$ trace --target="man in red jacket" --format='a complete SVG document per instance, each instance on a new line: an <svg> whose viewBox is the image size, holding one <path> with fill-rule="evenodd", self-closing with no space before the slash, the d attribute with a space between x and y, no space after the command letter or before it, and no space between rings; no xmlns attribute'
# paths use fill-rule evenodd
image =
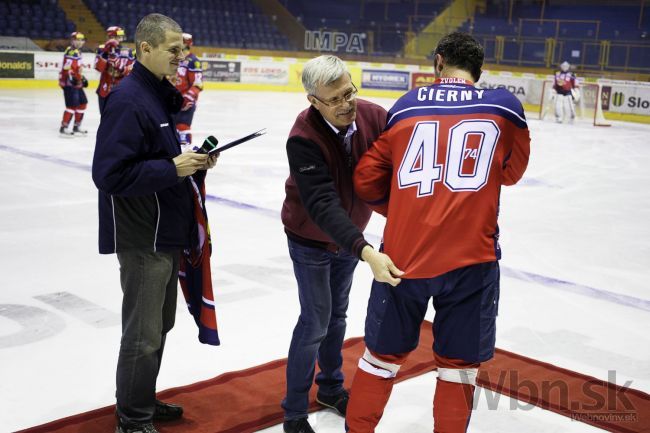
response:
<svg viewBox="0 0 650 433"><path fill-rule="evenodd" d="M371 209L354 194L352 176L355 165L384 128L386 120L386 110L370 102L356 99L357 90L344 63L336 56L324 55L311 60L305 64L301 79L311 106L298 116L287 141L287 152L291 174L285 184L286 196L282 210L282 217L298 287L301 311L290 346L287 365L287 393L281 404L285 412L284 433L313 433L307 420L308 394L314 379L315 362L318 358L320 373L315 377L318 387L317 402L345 416L349 393L343 388L342 359L341 352L346 326L346 314L353 273L360 258L370 265L376 280L398 285L400 272L387 256L374 250L365 240L362 233L370 219Z"/></svg>
<svg viewBox="0 0 650 433"><path fill-rule="evenodd" d="M395 376L410 352L417 347L421 326L431 297L436 311L433 324L434 354L438 368L438 378L433 402L434 433L465 433L470 418L475 380L480 363L493 358L495 343L495 326L499 296L499 231L497 219L501 186L515 184L522 176L528 163L530 138L521 102L505 89L480 89L473 85L479 80L484 56L482 46L468 34L453 33L442 38L435 52L434 66L437 78L432 85L413 89L398 100L390 111L386 129L357 165L354 178L355 189L361 198L387 217L384 233L384 250L404 272L401 284L395 289L377 281L373 282L368 308L365 331L366 350L359 362L353 383L346 421L350 433L373 433L391 393Z"/></svg>

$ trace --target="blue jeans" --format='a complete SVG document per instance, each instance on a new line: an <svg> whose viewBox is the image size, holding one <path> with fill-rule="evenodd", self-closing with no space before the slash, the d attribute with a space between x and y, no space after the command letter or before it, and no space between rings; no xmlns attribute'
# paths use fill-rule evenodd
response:
<svg viewBox="0 0 650 433"><path fill-rule="evenodd" d="M180 252L163 252L129 251L117 254L120 265L120 277L123 294L122 313L122 335L117 368L116 411L124 423L150 423L154 415L156 382L164 348L166 335L174 325L176 308L178 273Z"/></svg>
<svg viewBox="0 0 650 433"><path fill-rule="evenodd" d="M287 392L282 404L285 414L285 421L306 417L309 403L308 394L314 379L315 365L317 359L321 371L316 377L319 393L326 395L337 395L343 391L342 357L341 353L346 327L346 314L354 270L358 262L357 258L344 251L335 253L319 248L304 246L289 239L289 252L293 263L301 308L300 316L294 330L289 350L286 374Z"/></svg>

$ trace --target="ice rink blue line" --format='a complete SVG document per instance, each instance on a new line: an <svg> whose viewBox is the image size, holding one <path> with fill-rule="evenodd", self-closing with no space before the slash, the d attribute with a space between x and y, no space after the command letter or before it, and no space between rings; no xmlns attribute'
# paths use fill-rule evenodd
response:
<svg viewBox="0 0 650 433"><path fill-rule="evenodd" d="M630 296L578 284L545 276L501 266L502 275L520 280L538 283L556 289L580 295L646 311L650 311L650 301ZM75 162L52 156L24 150L0 144L1 150L61 165L86 171L91 171L90 165ZM280 218L280 212L246 203L208 194L205 199L215 203L244 210L252 211L276 219ZM382 237L366 232L366 238L374 244L378 244Z"/></svg>
<svg viewBox="0 0 650 433"><path fill-rule="evenodd" d="M630 296L578 284L567 281L501 266L501 274L507 277L529 282L534 282L551 288L584 296L646 311L650 311L650 301ZM206 195L206 200L244 210L249 210L276 219L280 219L280 212L265 208L216 196ZM377 246L381 241L381 237L371 233L363 233L367 240Z"/></svg>
<svg viewBox="0 0 650 433"><path fill-rule="evenodd" d="M254 211L257 213L276 219L280 219L280 212L271 209L265 208L246 203L233 200L222 197L216 196L210 194L206 194L206 200L209 201L244 210Z"/></svg>
<svg viewBox="0 0 650 433"><path fill-rule="evenodd" d="M89 164L78 163L53 156L25 150L6 145L0 144L0 150L15 154L61 165L82 170L87 172L91 172L92 168ZM233 200L213 195L206 194L206 199L213 202L240 209L251 210L264 215L275 218L280 218L280 212Z"/></svg>
<svg viewBox="0 0 650 433"><path fill-rule="evenodd" d="M0 144L0 150L2 150L11 153L29 157L41 160L55 163L61 165L73 168L81 169L87 171L91 171L91 166L86 164L76 162L67 160L53 156L29 151L13 147Z"/></svg>
<svg viewBox="0 0 650 433"><path fill-rule="evenodd" d="M541 275L505 267L501 267L501 275L525 281L538 283L551 288L609 302L638 309L645 311L650 311L650 301L626 295L582 285Z"/></svg>

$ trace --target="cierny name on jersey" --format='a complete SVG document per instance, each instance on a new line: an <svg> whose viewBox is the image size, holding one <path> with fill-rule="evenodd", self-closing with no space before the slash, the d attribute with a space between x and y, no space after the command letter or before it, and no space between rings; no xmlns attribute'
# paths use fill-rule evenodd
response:
<svg viewBox="0 0 650 433"><path fill-rule="evenodd" d="M482 99L484 89L462 89L462 90L446 88L442 88L442 86L430 87L424 87L418 88L418 93L417 97L418 101L459 102L477 100Z"/></svg>

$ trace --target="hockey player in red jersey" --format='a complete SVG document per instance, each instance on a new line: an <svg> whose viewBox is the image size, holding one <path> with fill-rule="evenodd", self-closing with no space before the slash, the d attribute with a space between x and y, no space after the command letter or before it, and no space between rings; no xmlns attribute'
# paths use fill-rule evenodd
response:
<svg viewBox="0 0 650 433"><path fill-rule="evenodd" d="M554 96L555 100L555 114L557 123L562 123L567 114L569 117L569 122L572 123L575 118L575 108L574 104L578 101L580 94L576 75L570 71L570 64L565 60L560 66L560 70L555 73L553 91L555 92Z"/></svg>
<svg viewBox="0 0 650 433"><path fill-rule="evenodd" d="M191 53L191 48L193 44L193 39L191 34L183 33L183 41L185 58L178 67L175 85L183 96L183 104L181 110L175 117L176 126L181 143L181 147L184 151L192 149L191 143L192 141L191 126L197 103L199 94L203 88L202 66L197 56Z"/></svg>
<svg viewBox="0 0 650 433"><path fill-rule="evenodd" d="M89 84L83 75L83 71L81 49L85 42L85 36L79 32L74 32L70 35L71 41L71 45L65 49L62 68L59 74L59 86L63 89L66 107L60 127L60 135L66 137L71 137L75 135L83 135L88 132L82 129L81 126L87 104L87 99L83 88ZM74 123L72 131L69 130L69 126L74 116Z"/></svg>
<svg viewBox="0 0 650 433"><path fill-rule="evenodd" d="M112 26L107 28L107 41L98 47L94 66L96 70L100 72L100 76L99 85L96 91L98 98L100 114L102 114L106 99L112 88L118 84L121 79L128 75L132 67L135 60L131 49L120 44L126 39L125 30L118 26Z"/></svg>
<svg viewBox="0 0 650 433"><path fill-rule="evenodd" d="M355 192L376 210L387 217L383 243L384 251L404 273L401 283L395 287L373 281L365 326L366 351L359 361L345 420L350 433L374 433L390 394L396 374L410 353L417 347L420 329L430 297L436 312L432 331L435 337L433 351L439 370L433 403L434 433L466 433L471 413L477 370L481 363L493 357L495 345L495 325L499 296L499 232L497 221L501 186L515 184L522 176L528 163L530 139L522 104L507 89L479 89L472 84L479 80L484 54L480 44L466 33L452 33L442 38L435 51L434 65L437 78L433 85L413 89L400 98L389 112L386 129L357 165L354 178Z"/></svg>

